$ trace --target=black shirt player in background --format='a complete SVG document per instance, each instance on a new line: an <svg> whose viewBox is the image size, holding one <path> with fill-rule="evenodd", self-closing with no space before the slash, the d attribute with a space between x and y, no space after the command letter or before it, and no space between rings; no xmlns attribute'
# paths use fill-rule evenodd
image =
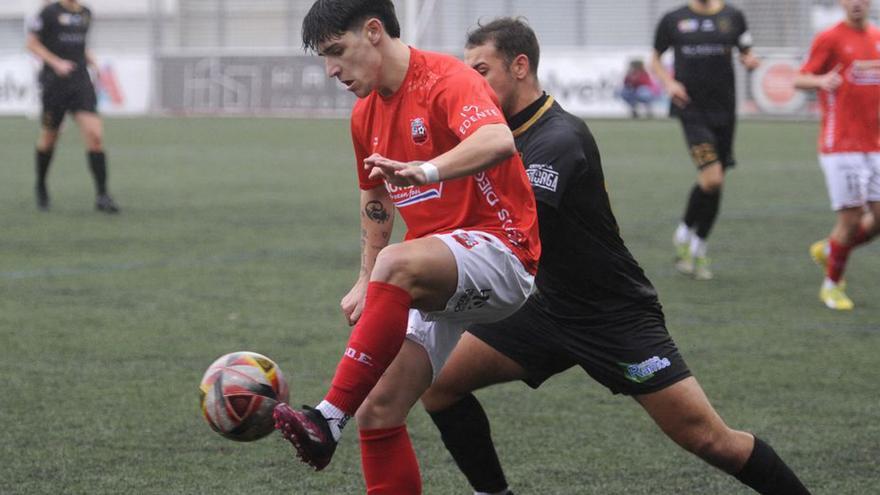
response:
<svg viewBox="0 0 880 495"><path fill-rule="evenodd" d="M41 59L44 64L39 76L42 92L41 130L36 147L36 197L38 209L48 211L50 203L46 180L49 168L65 114L71 113L79 128L87 149L87 159L96 187L96 210L107 213L118 213L119 209L107 190L107 161L103 146L103 124L97 112L97 98L88 70L89 65L97 70L93 57L86 47L87 36L92 20L92 11L75 0L62 0L46 6L31 23L27 40L27 49Z"/></svg>
<svg viewBox="0 0 880 495"><path fill-rule="evenodd" d="M751 52L752 39L742 12L720 0L691 0L687 5L666 14L657 25L652 67L671 98L671 114L680 118L687 144L698 171L697 183L692 188L684 215L674 235L677 270L700 280L711 279L706 241L718 215L725 171L734 165L734 139L736 119L736 93L732 54L734 47L739 50L741 63L749 70L757 68L760 62ZM661 64L661 56L671 46L674 50L674 75Z"/></svg>
<svg viewBox="0 0 880 495"><path fill-rule="evenodd" d="M518 19L500 18L469 34L464 60L484 76L499 96L536 196L543 250L536 280L537 291L515 315L498 323L474 326L463 336L434 384L421 399L440 431L443 441L477 493L496 494L510 493L491 438L488 419L472 391L492 384L520 380L535 388L548 378L577 365L613 392L631 395L672 440L709 463L729 473L761 494L805 494L809 493L770 446L748 433L729 428L718 415L688 368L667 331L657 293L621 239L606 189L598 147L588 127L542 91L537 76L539 46L533 30Z"/></svg>

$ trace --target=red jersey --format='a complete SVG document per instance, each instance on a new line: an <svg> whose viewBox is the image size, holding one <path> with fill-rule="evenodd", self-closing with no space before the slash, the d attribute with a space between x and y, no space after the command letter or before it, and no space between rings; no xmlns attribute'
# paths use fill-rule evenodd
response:
<svg viewBox="0 0 880 495"><path fill-rule="evenodd" d="M819 149L821 153L855 152L880 152L880 62L880 30L869 24L865 30L857 30L842 22L819 34L815 39L808 59L801 68L801 72L820 75L838 68L843 82L834 92L818 91L822 112L822 123L819 138Z"/></svg>
<svg viewBox="0 0 880 495"><path fill-rule="evenodd" d="M422 186L397 187L381 179L371 180L363 166L364 159L374 153L402 162L430 160L450 150L481 127L488 124L506 124L496 96L482 76L454 57L410 48L409 66L404 81L396 93L385 99L375 91L355 104L351 120L351 129L361 190L367 190L384 185L407 226L406 240L463 229L482 231L493 234L506 243L532 274L536 272L540 249L535 201L523 164L517 154L490 168L474 175Z"/></svg>

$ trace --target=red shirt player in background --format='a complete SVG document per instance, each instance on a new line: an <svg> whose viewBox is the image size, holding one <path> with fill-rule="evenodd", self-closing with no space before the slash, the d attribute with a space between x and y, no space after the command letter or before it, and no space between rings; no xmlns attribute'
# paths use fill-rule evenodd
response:
<svg viewBox="0 0 880 495"><path fill-rule="evenodd" d="M851 249L870 241L880 230L877 220L880 216L880 102L880 31L868 22L870 0L839 0L847 15L844 21L818 35L795 83L798 88L818 90L822 114L822 121L819 139L819 159L824 172L833 209L837 212L837 221L829 237L813 244L809 250L815 261L826 269L826 276L820 291L820 298L830 309L851 310L854 304L843 291L842 275Z"/></svg>
<svg viewBox="0 0 880 495"><path fill-rule="evenodd" d="M422 493L418 466L405 426L408 411L435 379L466 326L501 319L514 313L531 294L540 250L534 195L494 92L478 73L454 57L412 49L399 40L400 28L391 0L317 0L303 21L303 45L325 57L328 76L338 80L359 97L352 114L351 127L361 192L362 264L359 279L342 301L342 310L354 328L326 398L314 409L295 410L283 403L275 409L276 427L294 444L301 460L320 470L329 463L346 421L357 413L364 474L368 493ZM395 207L407 225L406 241L389 246Z"/></svg>

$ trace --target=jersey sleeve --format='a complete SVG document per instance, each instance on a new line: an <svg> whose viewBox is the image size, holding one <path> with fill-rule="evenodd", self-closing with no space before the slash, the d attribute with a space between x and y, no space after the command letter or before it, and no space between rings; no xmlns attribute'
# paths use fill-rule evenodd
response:
<svg viewBox="0 0 880 495"><path fill-rule="evenodd" d="M365 132L362 128L361 115L356 106L352 113L350 128L355 158L355 165L358 177L359 186L361 190L368 190L373 189L383 184L383 179L369 179L369 173L364 168L363 164L365 159L370 155L369 148L364 140L365 136Z"/></svg>
<svg viewBox="0 0 880 495"><path fill-rule="evenodd" d="M40 37L43 33L48 24L47 20L48 18L48 8L45 8L36 15L28 19L27 24L27 28L28 32L32 33Z"/></svg>
<svg viewBox="0 0 880 495"><path fill-rule="evenodd" d="M739 11L737 13L737 23L739 27L738 33L737 44L738 49L742 53L748 52L752 48L754 43L752 35L748 27L747 21L743 12Z"/></svg>
<svg viewBox="0 0 880 495"><path fill-rule="evenodd" d="M437 93L432 108L433 118L445 123L450 131L461 140L466 139L482 126L492 124L507 124L499 106L497 98L484 78L475 71L468 69L453 74L438 82L436 89Z"/></svg>
<svg viewBox="0 0 880 495"><path fill-rule="evenodd" d="M831 70L833 62L833 45L829 36L821 33L814 41L811 47L809 55L807 59L801 67L801 72L809 74L823 74Z"/></svg>
<svg viewBox="0 0 880 495"><path fill-rule="evenodd" d="M583 150L583 144L581 140L571 129L566 128L555 131L550 130L542 135L547 138L533 144L523 158L527 174L537 201L558 209L566 192L579 176L588 170L589 164Z"/></svg>
<svg viewBox="0 0 880 495"><path fill-rule="evenodd" d="M662 54L663 53L672 46L673 42L671 30L670 31L671 18L670 14L666 14L659 22L656 29L654 41L654 48L658 54Z"/></svg>

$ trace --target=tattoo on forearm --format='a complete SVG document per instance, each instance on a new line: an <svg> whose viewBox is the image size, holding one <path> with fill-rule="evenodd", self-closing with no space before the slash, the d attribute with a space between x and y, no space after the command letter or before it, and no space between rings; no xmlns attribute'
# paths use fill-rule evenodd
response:
<svg viewBox="0 0 880 495"><path fill-rule="evenodd" d="M381 202L376 200L368 202L365 207L364 212L369 219L377 223L382 224L386 223L391 218L389 213Z"/></svg>

